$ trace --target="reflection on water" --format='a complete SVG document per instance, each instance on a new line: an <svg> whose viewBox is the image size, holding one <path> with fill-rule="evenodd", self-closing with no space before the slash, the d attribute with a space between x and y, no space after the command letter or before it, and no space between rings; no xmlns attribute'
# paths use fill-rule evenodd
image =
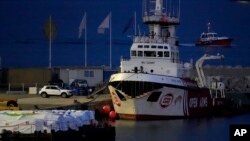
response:
<svg viewBox="0 0 250 141"><path fill-rule="evenodd" d="M236 116L228 117L222 117L191 119L178 119L174 120L154 121L137 121L117 120L115 124L116 128L116 141L174 141L219 141L217 140L224 141L229 141L229 124L250 124L250 114L245 115Z"/></svg>

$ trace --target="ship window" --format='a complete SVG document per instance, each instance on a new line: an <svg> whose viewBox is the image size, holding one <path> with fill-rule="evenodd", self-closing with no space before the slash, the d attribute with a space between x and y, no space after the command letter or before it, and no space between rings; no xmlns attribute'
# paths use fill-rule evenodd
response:
<svg viewBox="0 0 250 141"><path fill-rule="evenodd" d="M168 47L166 46L164 46L164 49L168 49Z"/></svg>
<svg viewBox="0 0 250 141"><path fill-rule="evenodd" d="M202 38L206 38L207 37L206 34L204 34L200 37Z"/></svg>
<svg viewBox="0 0 250 141"><path fill-rule="evenodd" d="M149 48L149 45L144 45L144 48Z"/></svg>
<svg viewBox="0 0 250 141"><path fill-rule="evenodd" d="M143 52L142 51L138 51L138 56L142 57L143 56Z"/></svg>
<svg viewBox="0 0 250 141"><path fill-rule="evenodd" d="M147 57L156 57L156 52L154 51L144 51L144 56Z"/></svg>
<svg viewBox="0 0 250 141"><path fill-rule="evenodd" d="M143 46L142 45L138 45L138 48L143 48Z"/></svg>
<svg viewBox="0 0 250 141"><path fill-rule="evenodd" d="M213 34L208 34L208 37L213 37Z"/></svg>
<svg viewBox="0 0 250 141"><path fill-rule="evenodd" d="M154 45L152 45L151 48L156 48L156 46Z"/></svg>
<svg viewBox="0 0 250 141"><path fill-rule="evenodd" d="M163 46L158 46L158 49L163 49Z"/></svg>
<svg viewBox="0 0 250 141"><path fill-rule="evenodd" d="M161 94L161 92L154 92L148 97L147 101L153 102L157 102Z"/></svg>
<svg viewBox="0 0 250 141"><path fill-rule="evenodd" d="M121 101L126 101L126 98L117 90L115 90L116 94L117 94Z"/></svg>
<svg viewBox="0 0 250 141"><path fill-rule="evenodd" d="M131 56L136 56L136 51L132 50L131 52Z"/></svg>
<svg viewBox="0 0 250 141"><path fill-rule="evenodd" d="M156 57L163 57L163 52L159 52L161 51L157 52L157 54L158 56Z"/></svg>
<svg viewBox="0 0 250 141"><path fill-rule="evenodd" d="M169 57L169 51L164 51L164 57Z"/></svg>

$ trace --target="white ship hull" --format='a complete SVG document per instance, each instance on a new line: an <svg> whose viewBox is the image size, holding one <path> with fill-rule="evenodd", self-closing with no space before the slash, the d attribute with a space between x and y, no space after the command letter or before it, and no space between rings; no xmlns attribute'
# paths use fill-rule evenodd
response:
<svg viewBox="0 0 250 141"><path fill-rule="evenodd" d="M119 73L111 76L111 78L108 86L110 91L115 111L119 114L120 118L127 119L143 119L145 120L150 119L171 118L186 117L199 116L203 116L211 114L211 107L222 104L222 102L220 103L219 99L214 100L214 105L208 90L209 89L201 89L197 87L195 83L186 81L186 80L178 78L158 75L139 73Z"/></svg>

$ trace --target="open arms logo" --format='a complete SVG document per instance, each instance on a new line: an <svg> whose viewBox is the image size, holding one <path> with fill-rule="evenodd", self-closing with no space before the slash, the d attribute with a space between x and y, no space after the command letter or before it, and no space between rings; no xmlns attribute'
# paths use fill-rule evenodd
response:
<svg viewBox="0 0 250 141"><path fill-rule="evenodd" d="M170 93L169 93L165 94L165 95L161 97L160 104L162 108L165 108L169 106L169 104L170 106L173 100L173 95Z"/></svg>

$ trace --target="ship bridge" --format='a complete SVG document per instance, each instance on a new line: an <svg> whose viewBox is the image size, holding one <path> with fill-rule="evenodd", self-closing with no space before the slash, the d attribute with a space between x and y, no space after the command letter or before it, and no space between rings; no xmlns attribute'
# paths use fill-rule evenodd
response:
<svg viewBox="0 0 250 141"><path fill-rule="evenodd" d="M154 41L156 42L150 42L150 38L144 37L147 38L142 40L149 40L148 42L142 41L139 40L133 43L130 50L130 59L126 59L122 58L120 69L121 67L121 72L125 72L148 73L154 74L163 75L182 77L183 73L183 64L180 62L179 57L179 52L176 46L171 46L163 41L161 39L160 42ZM139 37L137 38L141 38L143 37Z"/></svg>
<svg viewBox="0 0 250 141"><path fill-rule="evenodd" d="M141 58L148 59L158 59L163 60L174 63L179 63L179 52L176 46L171 46L163 40L165 39L159 38L160 39L151 38L144 36L138 36L136 37L135 37L133 45L131 46L130 53L130 58L133 59L143 59Z"/></svg>

